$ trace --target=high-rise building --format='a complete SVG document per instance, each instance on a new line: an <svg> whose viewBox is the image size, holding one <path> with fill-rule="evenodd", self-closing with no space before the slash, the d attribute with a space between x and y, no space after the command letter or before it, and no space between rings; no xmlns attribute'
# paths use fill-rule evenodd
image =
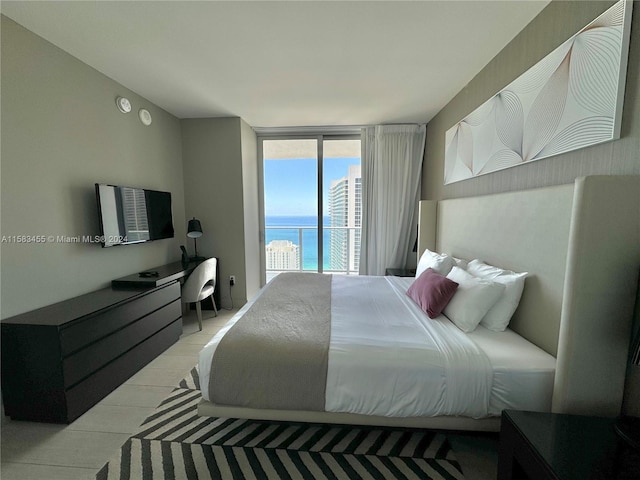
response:
<svg viewBox="0 0 640 480"><path fill-rule="evenodd" d="M299 246L288 240L272 240L266 247L266 270L299 270L300 266L299 250Z"/></svg>
<svg viewBox="0 0 640 480"><path fill-rule="evenodd" d="M361 228L362 196L361 181L361 165L351 165L346 176L332 182L329 191L329 212L331 229L329 251L330 269L337 271L357 272L359 267Z"/></svg>

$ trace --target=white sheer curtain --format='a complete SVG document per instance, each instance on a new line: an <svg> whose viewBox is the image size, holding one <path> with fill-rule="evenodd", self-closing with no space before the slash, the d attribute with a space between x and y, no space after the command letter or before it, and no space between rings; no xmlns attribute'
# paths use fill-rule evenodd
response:
<svg viewBox="0 0 640 480"><path fill-rule="evenodd" d="M405 267L414 228L412 222L418 199L420 176L425 145L426 125L383 125L364 128L362 134L362 227L359 272L363 275L384 275L386 268Z"/></svg>

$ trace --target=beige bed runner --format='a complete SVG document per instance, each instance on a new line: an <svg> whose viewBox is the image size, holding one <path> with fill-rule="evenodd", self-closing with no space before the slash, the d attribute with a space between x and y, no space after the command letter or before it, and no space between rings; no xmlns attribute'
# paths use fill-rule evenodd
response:
<svg viewBox="0 0 640 480"><path fill-rule="evenodd" d="M331 325L331 275L308 273L282 273L273 279L269 285L242 318L225 334L215 351L212 362L209 392L211 401L217 404L257 408L324 411L327 368Z"/></svg>

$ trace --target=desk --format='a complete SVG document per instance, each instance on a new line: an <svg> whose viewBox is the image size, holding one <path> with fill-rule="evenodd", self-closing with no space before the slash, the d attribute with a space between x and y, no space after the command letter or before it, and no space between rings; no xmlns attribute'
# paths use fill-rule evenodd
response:
<svg viewBox="0 0 640 480"><path fill-rule="evenodd" d="M147 271L154 271L158 272L158 276L150 277L141 277L139 272L113 280L112 281L112 287L116 289L148 288L160 286L186 277L202 262L190 262L185 266L179 261L168 264L148 269Z"/></svg>
<svg viewBox="0 0 640 480"><path fill-rule="evenodd" d="M153 271L158 272L158 276L148 277L141 277L139 272L113 280L112 281L112 288L121 290L128 289L155 288L176 281L185 280L202 261L192 261L185 265L180 261L151 268L145 271ZM214 298L218 309L221 308L219 281L220 277L219 272L219 258L216 269L216 277L217 279L214 292ZM213 309L211 303L207 300L202 303L202 308L207 309Z"/></svg>
<svg viewBox="0 0 640 480"><path fill-rule="evenodd" d="M627 480L640 478L640 459L637 451L630 449L616 434L614 430L615 419L573 415L505 410L502 415L498 472L498 480L548 480Z"/></svg>

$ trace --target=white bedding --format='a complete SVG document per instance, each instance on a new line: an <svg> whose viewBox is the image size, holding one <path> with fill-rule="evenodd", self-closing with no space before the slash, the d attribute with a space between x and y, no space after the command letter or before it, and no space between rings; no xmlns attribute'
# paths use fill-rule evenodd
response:
<svg viewBox="0 0 640 480"><path fill-rule="evenodd" d="M431 321L405 293L413 279L397 277L345 277L334 275L332 287L332 321L326 396L326 411L391 416L417 416L460 415L478 418L499 414L505 408L549 411L556 359L513 332L492 332L482 327L469 334L463 333L443 315ZM207 400L211 361L221 338L253 303L257 295L235 315L201 351L199 359L202 396ZM472 395L477 401L467 402Z"/></svg>
<svg viewBox="0 0 640 480"><path fill-rule="evenodd" d="M489 409L490 415L500 415L503 409L510 409L534 411L550 411L554 382L556 359L552 356L514 332L508 329L502 332L494 332L480 325L474 331L467 334L487 355L492 366L493 372L493 383Z"/></svg>
<svg viewBox="0 0 640 480"><path fill-rule="evenodd" d="M331 334L325 405L327 411L398 417L420 416L458 415L480 418L488 415L492 378L491 366L484 352L460 330L443 316L430 320L406 294L410 279L395 277L354 277L334 276L332 285Z"/></svg>

